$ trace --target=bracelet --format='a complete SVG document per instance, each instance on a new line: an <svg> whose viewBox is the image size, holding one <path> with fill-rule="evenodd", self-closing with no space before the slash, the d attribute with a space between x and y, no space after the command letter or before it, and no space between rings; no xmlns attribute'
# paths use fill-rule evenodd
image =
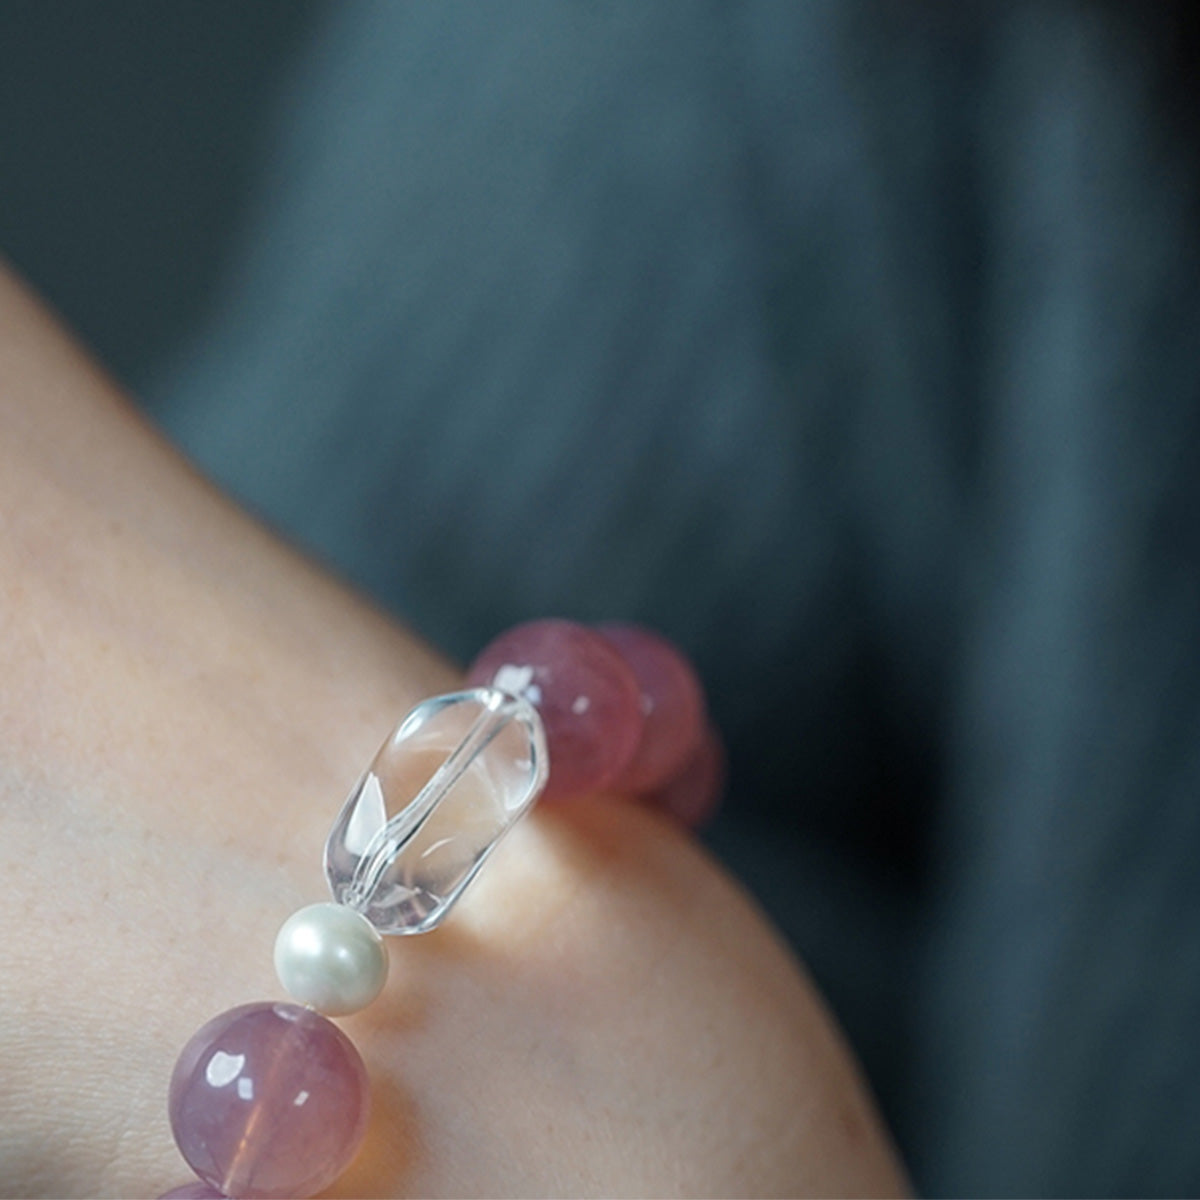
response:
<svg viewBox="0 0 1200 1200"><path fill-rule="evenodd" d="M683 655L662 637L635 625L606 625L593 629L562 619L517 625L488 645L468 670L468 690L426 699L408 714L382 746L343 806L325 843L324 872L334 900L307 906L290 916L279 931L273 952L277 975L294 1002L247 1003L215 1017L193 1035L177 1060L169 1085L169 1114L174 1139L197 1180L167 1192L159 1200L208 1200L310 1197L328 1187L352 1161L365 1135L370 1103L367 1071L353 1042L329 1018L359 1011L380 995L390 962L382 937L425 933L440 925L503 836L540 796L552 801L608 789L630 793L688 824L696 824L714 809L723 782L723 756L696 675Z"/></svg>

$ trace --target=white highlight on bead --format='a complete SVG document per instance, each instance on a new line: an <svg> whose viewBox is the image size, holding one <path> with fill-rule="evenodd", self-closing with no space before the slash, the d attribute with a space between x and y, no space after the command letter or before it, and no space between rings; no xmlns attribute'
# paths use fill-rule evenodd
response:
<svg viewBox="0 0 1200 1200"><path fill-rule="evenodd" d="M356 911L343 905L325 902L311 905L297 911L282 926L275 942L274 959L277 974L283 986L294 999L328 1016L344 1015L358 1011L372 1002L383 988L388 974L388 957L381 936L366 918Z"/></svg>
<svg viewBox="0 0 1200 1200"><path fill-rule="evenodd" d="M504 664L496 671L492 686L515 696L522 696L531 688L535 673L533 668L529 666L517 666L510 664Z"/></svg>
<svg viewBox="0 0 1200 1200"><path fill-rule="evenodd" d="M218 1050L208 1062L205 1073L206 1079L210 1086L217 1088L225 1086L239 1076L244 1066L245 1060L245 1055L231 1055L226 1052Z"/></svg>

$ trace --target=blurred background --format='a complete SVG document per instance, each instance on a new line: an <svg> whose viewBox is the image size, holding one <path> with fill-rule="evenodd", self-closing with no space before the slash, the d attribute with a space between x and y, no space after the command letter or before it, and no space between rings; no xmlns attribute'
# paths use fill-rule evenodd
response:
<svg viewBox="0 0 1200 1200"><path fill-rule="evenodd" d="M463 662L502 627L540 615L643 620L676 638L698 662L731 753L730 797L706 838L768 910L812 968L860 1054L922 1191L937 1194L1196 1194L1200 1187L1200 431L1194 18L1189 4L850 2L377 3L0 0L0 247L183 449L243 502Z"/></svg>

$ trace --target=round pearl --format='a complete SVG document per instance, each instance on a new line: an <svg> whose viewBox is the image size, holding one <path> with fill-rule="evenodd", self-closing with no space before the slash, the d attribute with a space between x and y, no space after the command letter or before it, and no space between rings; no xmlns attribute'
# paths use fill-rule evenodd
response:
<svg viewBox="0 0 1200 1200"><path fill-rule="evenodd" d="M363 1009L376 998L386 982L388 970L388 956L379 933L362 914L346 906L328 902L311 905L297 911L284 923L277 937L274 950L275 969L282 985L294 999L330 1016L346 1015Z"/></svg>

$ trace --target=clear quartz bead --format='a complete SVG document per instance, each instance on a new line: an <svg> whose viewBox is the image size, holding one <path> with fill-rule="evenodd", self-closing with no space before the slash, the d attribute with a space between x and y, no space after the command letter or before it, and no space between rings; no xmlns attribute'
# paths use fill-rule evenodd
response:
<svg viewBox="0 0 1200 1200"><path fill-rule="evenodd" d="M422 934L439 924L504 834L536 800L549 774L545 737L540 715L527 700L491 686L428 699L416 707L388 738L346 802L331 831L325 847L325 873L335 901L359 910L383 934Z"/></svg>

